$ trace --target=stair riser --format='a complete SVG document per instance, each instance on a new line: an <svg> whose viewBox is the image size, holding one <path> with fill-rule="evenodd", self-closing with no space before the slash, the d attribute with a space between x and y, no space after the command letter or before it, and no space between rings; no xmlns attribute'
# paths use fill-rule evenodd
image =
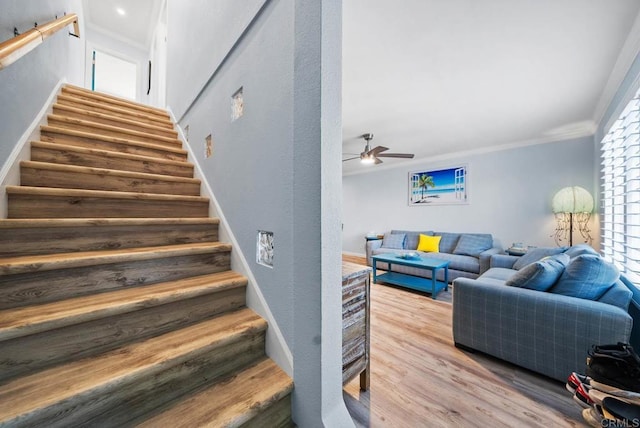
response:
<svg viewBox="0 0 640 428"><path fill-rule="evenodd" d="M224 271L230 269L230 252L217 252L212 253L119 263L97 266L91 266L21 274L0 276L0 309L50 302L102 292L163 282Z"/></svg>
<svg viewBox="0 0 640 428"><path fill-rule="evenodd" d="M14 257L18 256L103 250L193 243L216 242L218 238L218 224L193 225L177 224L168 225L68 227L44 228L26 228L6 229L0 230L0 257Z"/></svg>
<svg viewBox="0 0 640 428"><path fill-rule="evenodd" d="M176 131L169 129L157 129L153 127L148 127L138 121L137 123L130 123L125 120L120 120L119 118L111 116L103 116L84 111L81 112L66 108L58 104L53 104L53 113L57 115L62 115L70 118L90 121L96 123L112 126L116 126L125 129L136 131L141 131L150 134L170 138L177 138L178 135Z"/></svg>
<svg viewBox="0 0 640 428"><path fill-rule="evenodd" d="M142 178L121 177L114 174L87 173L81 172L51 170L21 166L21 185L25 186L59 188L117 191L195 196L200 196L200 183L168 181Z"/></svg>
<svg viewBox="0 0 640 428"><path fill-rule="evenodd" d="M50 116L48 119L48 125L60 128L84 132L94 133L115 138L122 138L127 140L176 148L181 148L182 144L176 139L169 141L152 136L148 136L132 135L126 132L116 130L104 129L99 127L83 124L75 123L71 124L67 121L59 120ZM139 128L137 131L141 131Z"/></svg>
<svg viewBox="0 0 640 428"><path fill-rule="evenodd" d="M179 161L187 161L187 155L183 153L177 153L170 151L164 150L160 147L156 148L152 147L144 147L126 143L127 142L119 142L105 141L98 139L68 135L51 131L41 130L41 140L47 142L85 148L111 151L158 158Z"/></svg>
<svg viewBox="0 0 640 428"><path fill-rule="evenodd" d="M106 114L127 119L140 121L147 124L169 129L174 129L173 124L167 120L159 120L141 113L129 111L117 108L110 108L109 106L101 105L92 105L82 102L82 100L72 99L65 97L59 96L57 100L58 104L72 107L98 113Z"/></svg>
<svg viewBox="0 0 640 428"><path fill-rule="evenodd" d="M134 102L129 102L118 97L112 97L108 95L91 91L85 91L74 88L62 87L61 94L80 100L84 100L112 106L137 112L156 118L163 120L169 120L169 115L164 111L145 105Z"/></svg>
<svg viewBox="0 0 640 428"><path fill-rule="evenodd" d="M237 309L245 305L245 286L236 288L163 305L135 311L41 333L6 341L1 344L0 363L0 383L18 376L35 372L60 363L65 363L99 354L133 342L138 341L171 331L175 329L182 328L221 313Z"/></svg>
<svg viewBox="0 0 640 428"><path fill-rule="evenodd" d="M67 196L49 196L39 195L35 196L19 194L8 194L8 218L95 218L99 217L110 218L168 218L183 217L188 218L207 217L209 213L208 201L190 201L119 199Z"/></svg>
<svg viewBox="0 0 640 428"><path fill-rule="evenodd" d="M264 355L264 333L253 331L243 337L241 341L211 350L204 350L199 354L182 361L175 361L173 366L163 371L142 373L137 376L125 379L99 391L93 392L50 407L25 418L24 423L29 426L42 426L66 428L70 426L131 426L131 421L183 395L227 376Z"/></svg>
<svg viewBox="0 0 640 428"><path fill-rule="evenodd" d="M133 159L113 158L106 157L99 154L74 152L69 150L38 147L32 147L31 152L31 159L35 161L48 162L62 164L92 167L118 170L176 176L183 177L193 177L194 170L192 164L174 165Z"/></svg>
<svg viewBox="0 0 640 428"><path fill-rule="evenodd" d="M254 418L242 425L242 428L261 428L265 427L276 428L289 428L294 427L291 417L291 395L289 394L273 404L263 412Z"/></svg>

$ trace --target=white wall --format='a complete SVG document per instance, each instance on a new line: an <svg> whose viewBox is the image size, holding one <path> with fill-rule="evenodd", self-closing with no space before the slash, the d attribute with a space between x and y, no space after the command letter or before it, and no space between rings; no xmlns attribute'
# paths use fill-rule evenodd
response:
<svg viewBox="0 0 640 428"><path fill-rule="evenodd" d="M289 365L294 379L293 416L298 426L353 426L342 401L341 386L341 280L339 211L340 177L341 118L340 101L340 52L341 4L339 0L296 0L235 2L228 0L214 2L168 0L168 48L167 103L182 128L189 127L189 144L224 217L228 223L231 236L237 243L232 252L232 268L249 274L248 305L270 321L267 349L271 357L285 368ZM258 230L273 231L275 246L274 266L270 268L257 264L254 257ZM231 122L231 97L241 86L244 94L244 116ZM292 358L288 364L273 346L272 330L279 329ZM210 133L213 141L213 156L205 158L204 142ZM269 307L261 307L261 297Z"/></svg>
<svg viewBox="0 0 640 428"><path fill-rule="evenodd" d="M396 168L377 171L372 166L371 173L343 176L343 251L364 254L364 236L370 231L383 232L393 229L491 233L506 247L515 242L538 246L555 246L552 236L555 225L550 203L556 191L565 186L581 186L589 190L595 198L593 137L527 146L478 154L459 154L446 159L412 162ZM408 171L455 166L459 164L468 164L468 180L469 204L457 206L408 206ZM599 235L596 223L592 221L593 246L599 247Z"/></svg>

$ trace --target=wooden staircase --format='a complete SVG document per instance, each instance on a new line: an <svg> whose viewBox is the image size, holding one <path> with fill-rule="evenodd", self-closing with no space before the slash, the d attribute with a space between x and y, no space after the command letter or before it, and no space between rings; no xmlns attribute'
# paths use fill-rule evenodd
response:
<svg viewBox="0 0 640 428"><path fill-rule="evenodd" d="M291 398L292 380L264 354L266 322L245 306L246 277L230 270L230 245L218 242L218 219L208 217L209 199L200 196L200 187L167 112L67 85L62 88L46 126L41 126L41 141L31 142L31 160L21 163L21 186L7 186L8 219L0 220L0 426L22 427L121 426L173 427L225 426L291 427Z"/></svg>

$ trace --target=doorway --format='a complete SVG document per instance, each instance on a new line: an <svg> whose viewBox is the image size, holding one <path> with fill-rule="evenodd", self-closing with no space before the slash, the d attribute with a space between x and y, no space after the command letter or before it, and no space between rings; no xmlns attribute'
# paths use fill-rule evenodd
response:
<svg viewBox="0 0 640 428"><path fill-rule="evenodd" d="M136 63L106 53L98 50L92 50L92 70L91 89L96 91L108 93L135 101L137 92L137 78L138 68Z"/></svg>

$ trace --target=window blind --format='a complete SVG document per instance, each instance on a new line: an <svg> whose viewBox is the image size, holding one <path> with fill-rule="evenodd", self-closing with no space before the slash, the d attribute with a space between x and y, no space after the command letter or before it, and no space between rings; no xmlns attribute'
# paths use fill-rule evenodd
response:
<svg viewBox="0 0 640 428"><path fill-rule="evenodd" d="M620 116L603 139L601 145L602 173L602 242L603 256L618 267L637 287L640 283L640 92L638 92L625 108Z"/></svg>

